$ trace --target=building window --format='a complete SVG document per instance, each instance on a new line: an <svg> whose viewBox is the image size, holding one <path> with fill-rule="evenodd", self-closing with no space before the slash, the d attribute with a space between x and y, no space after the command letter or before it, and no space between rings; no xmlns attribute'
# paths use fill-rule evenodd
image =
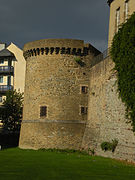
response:
<svg viewBox="0 0 135 180"><path fill-rule="evenodd" d="M129 19L128 18L129 6L129 0L126 0L125 3L125 20Z"/></svg>
<svg viewBox="0 0 135 180"><path fill-rule="evenodd" d="M40 109L40 117L46 117L47 115L47 106L41 106Z"/></svg>
<svg viewBox="0 0 135 180"><path fill-rule="evenodd" d="M83 94L87 94L88 92L88 86L81 86L81 93Z"/></svg>
<svg viewBox="0 0 135 180"><path fill-rule="evenodd" d="M87 114L87 109L89 109L85 106L81 106L80 109L80 113L81 115L86 114Z"/></svg>
<svg viewBox="0 0 135 180"><path fill-rule="evenodd" d="M4 60L0 60L0 64L4 64Z"/></svg>
<svg viewBox="0 0 135 180"><path fill-rule="evenodd" d="M120 22L120 6L116 11L116 31L117 33L119 28Z"/></svg>
<svg viewBox="0 0 135 180"><path fill-rule="evenodd" d="M3 76L0 76L0 83L3 83Z"/></svg>

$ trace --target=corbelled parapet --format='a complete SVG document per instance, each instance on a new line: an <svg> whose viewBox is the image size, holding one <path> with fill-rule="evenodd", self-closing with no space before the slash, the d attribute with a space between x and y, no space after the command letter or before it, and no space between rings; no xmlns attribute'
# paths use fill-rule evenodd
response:
<svg viewBox="0 0 135 180"><path fill-rule="evenodd" d="M98 50L89 44L84 44L84 41L80 40L66 39L46 39L27 43L24 47L24 55L26 59L26 79L25 84L24 107L23 118L21 130L20 141L20 148L33 148L37 149L41 148L78 149L81 147L82 140L85 128L87 117L88 95L88 89L90 66L91 58L100 52Z"/></svg>
<svg viewBox="0 0 135 180"><path fill-rule="evenodd" d="M96 54L100 52L90 44L83 44L85 43L81 40L65 39L42 39L44 40L40 40L28 43L24 46L24 56L26 60L28 57L40 55L44 55L53 54L51 55L64 54L80 56L85 56L91 53L95 53Z"/></svg>

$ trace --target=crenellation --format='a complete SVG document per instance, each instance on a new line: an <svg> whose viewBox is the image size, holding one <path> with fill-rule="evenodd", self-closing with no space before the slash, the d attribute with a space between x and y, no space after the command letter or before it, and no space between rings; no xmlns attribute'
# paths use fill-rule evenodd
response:
<svg viewBox="0 0 135 180"><path fill-rule="evenodd" d="M41 48L41 55L45 54L44 53L44 48Z"/></svg>
<svg viewBox="0 0 135 180"><path fill-rule="evenodd" d="M33 49L33 53L35 57L37 54L37 53L36 49Z"/></svg>
<svg viewBox="0 0 135 180"><path fill-rule="evenodd" d="M58 54L59 54L60 48L58 47L55 48L55 53Z"/></svg>
<svg viewBox="0 0 135 180"><path fill-rule="evenodd" d="M50 54L53 54L54 50L54 47L51 47L50 50Z"/></svg>
<svg viewBox="0 0 135 180"><path fill-rule="evenodd" d="M84 46L83 51L84 56L88 55L88 49L89 48L85 47Z"/></svg>
<svg viewBox="0 0 135 180"><path fill-rule="evenodd" d="M70 54L71 52L71 48L67 48L66 50L66 54Z"/></svg>
<svg viewBox="0 0 135 180"><path fill-rule="evenodd" d="M63 47L48 47L42 48L44 47L31 49L30 50L24 51L24 56L27 60L27 57L34 56L36 56L40 54L40 52L43 56L45 51L45 55L52 54L52 55L55 54L53 55L58 54L56 55L61 54L66 54L78 56L86 56L90 54L93 54L94 56L98 54L97 53L99 54L99 51L97 50L95 50L95 48L90 46L90 48L86 47L78 48L73 48L67 47L69 48Z"/></svg>
<svg viewBox="0 0 135 180"><path fill-rule="evenodd" d="M47 56L49 52L49 48L47 46L45 49L45 53Z"/></svg>
<svg viewBox="0 0 135 180"><path fill-rule="evenodd" d="M35 54L40 55L40 53L41 49L37 48L36 51L37 53Z"/></svg>
<svg viewBox="0 0 135 180"><path fill-rule="evenodd" d="M62 47L60 53L61 54L65 54L65 47Z"/></svg>

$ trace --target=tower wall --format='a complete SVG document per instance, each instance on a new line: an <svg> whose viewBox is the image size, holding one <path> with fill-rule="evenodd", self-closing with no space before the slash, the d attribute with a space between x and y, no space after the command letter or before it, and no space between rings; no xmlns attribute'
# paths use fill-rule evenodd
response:
<svg viewBox="0 0 135 180"><path fill-rule="evenodd" d="M81 146L82 138L84 133L87 116L86 114L81 114L80 110L81 106L88 107L88 94L81 94L81 86L83 85L88 86L89 78L90 61L96 53L93 48L89 46L84 45L83 41L79 40L73 40L65 39L55 40L49 39L51 40L45 40L37 41L29 43L24 46L24 55L26 59L26 73L25 88L24 105L23 118L21 130L20 141L20 148L33 148L37 149L42 148L58 148L63 149L67 148L74 149L79 149ZM47 106L47 117L40 117L40 106ZM75 60L76 57L79 57L85 65L81 67Z"/></svg>

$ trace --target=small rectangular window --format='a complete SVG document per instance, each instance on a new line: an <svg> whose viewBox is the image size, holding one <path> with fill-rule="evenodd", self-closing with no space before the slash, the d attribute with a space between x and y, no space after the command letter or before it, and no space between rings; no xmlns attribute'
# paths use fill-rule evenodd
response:
<svg viewBox="0 0 135 180"><path fill-rule="evenodd" d="M0 76L0 83L3 83L3 76Z"/></svg>
<svg viewBox="0 0 135 180"><path fill-rule="evenodd" d="M40 109L40 117L46 117L47 115L47 106L41 106Z"/></svg>
<svg viewBox="0 0 135 180"><path fill-rule="evenodd" d="M4 60L0 60L0 64L4 64Z"/></svg>
<svg viewBox="0 0 135 180"><path fill-rule="evenodd" d="M86 86L81 86L81 93L87 94L88 92L88 87Z"/></svg>
<svg viewBox="0 0 135 180"><path fill-rule="evenodd" d="M88 108L84 106L81 106L81 110L80 108L81 112L81 114L87 114L87 110Z"/></svg>

